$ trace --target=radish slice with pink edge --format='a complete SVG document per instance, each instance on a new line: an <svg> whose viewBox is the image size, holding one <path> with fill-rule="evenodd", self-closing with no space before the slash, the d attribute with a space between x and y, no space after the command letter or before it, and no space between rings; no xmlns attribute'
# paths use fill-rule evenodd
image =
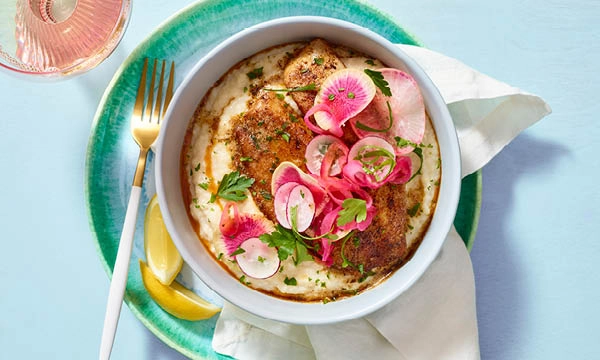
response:
<svg viewBox="0 0 600 360"><path fill-rule="evenodd" d="M291 229L291 223L288 219L288 202L292 189L293 189L300 184L296 182L291 182L284 184L276 191L274 199L274 210L276 218L279 224L288 229Z"/></svg>
<svg viewBox="0 0 600 360"><path fill-rule="evenodd" d="M289 194L287 205L287 219L291 225L294 221L293 217L295 214L296 231L300 232L304 232L311 224L315 214L315 204L313 196L309 189L305 186L301 185L296 185ZM294 212L293 209L297 209Z"/></svg>
<svg viewBox="0 0 600 360"><path fill-rule="evenodd" d="M379 70L388 84L393 96L389 97L383 95L379 89L372 102L365 109L350 120L350 124L358 137L375 136L383 138L394 144L395 151L399 155L410 153L414 149L411 145L397 146L396 137L418 144L422 141L426 122L426 116L424 102L419 88L413 77L408 74L397 69L385 68ZM381 132L364 130L364 126L374 129L386 129L389 125L389 116L388 101L390 106L393 121L390 130ZM363 125L363 129L359 128L358 122Z"/></svg>
<svg viewBox="0 0 600 360"><path fill-rule="evenodd" d="M232 202L227 202L224 207L220 220L219 228L222 234L226 236L234 236L238 232L240 219L239 214L238 207L236 203ZM232 209L232 211L229 210Z"/></svg>
<svg viewBox="0 0 600 360"><path fill-rule="evenodd" d="M353 145L349 152L348 159L348 163L343 170L345 177L361 186L367 186L371 188L376 188L384 184L389 176L393 171L396 163L395 159L396 157L393 146L383 139L378 137L370 136L360 140Z"/></svg>
<svg viewBox="0 0 600 360"><path fill-rule="evenodd" d="M312 139L307 146L305 156L307 169L313 174L320 175L323 160L330 149L335 151L334 158L328 176L335 176L341 173L343 165L345 164L347 155L349 151L348 147L337 137L329 135L319 135ZM332 147L335 143L336 147Z"/></svg>
<svg viewBox="0 0 600 360"><path fill-rule="evenodd" d="M324 208L329 200L327 193L323 187L319 184L318 180L310 175L305 173L299 168L291 162L284 161L277 167L273 173L271 183L271 193L276 194L280 187L289 182L294 182L305 186L310 189L314 199L315 205L315 211L318 216Z"/></svg>
<svg viewBox="0 0 600 360"><path fill-rule="evenodd" d="M331 74L324 80L318 93L315 99L315 107L307 112L304 119L312 130L314 125L310 122L310 115L313 115L316 125L323 130L337 136L343 136L342 126L351 118L362 112L373 99L376 93L376 88L372 80L362 71L355 69L341 69Z"/></svg>
<svg viewBox="0 0 600 360"><path fill-rule="evenodd" d="M243 253L236 255L236 261L241 270L248 276L257 279L265 279L271 277L278 271L280 264L277 249L269 246L256 237L252 237L243 242L239 247L245 251Z"/></svg>

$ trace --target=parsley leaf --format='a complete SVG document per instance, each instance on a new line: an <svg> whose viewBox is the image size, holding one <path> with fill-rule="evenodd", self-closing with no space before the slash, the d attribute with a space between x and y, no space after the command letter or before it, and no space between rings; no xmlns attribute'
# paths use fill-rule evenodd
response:
<svg viewBox="0 0 600 360"><path fill-rule="evenodd" d="M253 178L249 178L244 175L240 175L239 171L235 171L228 174L224 175L220 183L216 194L213 193L210 200L211 203L215 201L217 197L227 200L234 201L240 201L245 200L248 196L243 192L253 184L255 180Z"/></svg>
<svg viewBox="0 0 600 360"><path fill-rule="evenodd" d="M208 182L203 182L205 183L199 183L198 186L205 190L208 190L209 184Z"/></svg>
<svg viewBox="0 0 600 360"><path fill-rule="evenodd" d="M239 247L231 254L232 258L233 256L237 256L237 255L245 253L245 250L243 248Z"/></svg>
<svg viewBox="0 0 600 360"><path fill-rule="evenodd" d="M261 68L256 68L252 70L246 74L250 80L252 80L262 76L263 74L263 67L259 67Z"/></svg>
<svg viewBox="0 0 600 360"><path fill-rule="evenodd" d="M270 247L276 247L278 251L278 256L280 260L286 260L289 256L293 256L295 253L294 263L297 265L303 261L309 261L313 260L312 256L308 253L307 246L302 239L298 238L292 230L285 228L278 224L275 231L269 234L263 234L259 236L259 239Z"/></svg>
<svg viewBox="0 0 600 360"><path fill-rule="evenodd" d="M353 221L360 222L366 220L367 214L366 201L361 199L352 198L348 198L343 201L342 205L342 209L339 213L339 216L337 220L337 226L343 226Z"/></svg>
<svg viewBox="0 0 600 360"><path fill-rule="evenodd" d="M389 88L389 84L384 78L381 72L368 69L365 69L364 72L371 78L374 83L382 92L385 96L392 96L391 89Z"/></svg>

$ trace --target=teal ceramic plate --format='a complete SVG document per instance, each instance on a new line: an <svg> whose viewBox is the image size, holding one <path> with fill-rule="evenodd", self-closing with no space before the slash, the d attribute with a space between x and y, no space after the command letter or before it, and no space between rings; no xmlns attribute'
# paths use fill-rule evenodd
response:
<svg viewBox="0 0 600 360"><path fill-rule="evenodd" d="M129 119L132 111L143 57L173 59L177 64L177 84L205 53L231 35L251 25L279 17L299 15L319 15L342 19L367 27L394 42L418 45L417 41L390 18L373 8L359 1L277 0L209 0L194 4L175 14L138 46L122 65L107 88L96 113L87 151L85 181L86 199L91 228L95 236L98 252L108 274L112 273L138 151L129 133ZM190 358L201 359L223 358L212 351L211 344L216 318L204 321L190 322L175 318L166 313L153 302L145 290L141 280L137 258L143 258L143 216L138 216L137 228L125 299L132 312L139 318L141 322L163 341ZM455 226L469 248L474 240L479 214L481 191L481 173L477 172L463 180L459 209L455 221ZM186 266L177 279L213 303L221 305L222 299L201 283ZM153 157L150 156L140 208L143 210L154 193Z"/></svg>

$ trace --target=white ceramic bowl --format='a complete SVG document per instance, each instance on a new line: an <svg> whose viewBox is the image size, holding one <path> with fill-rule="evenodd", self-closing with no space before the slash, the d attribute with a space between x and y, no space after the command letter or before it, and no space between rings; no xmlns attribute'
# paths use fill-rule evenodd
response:
<svg viewBox="0 0 600 360"><path fill-rule="evenodd" d="M365 28L343 21L321 17L289 17L258 24L233 36L219 45L197 63L176 91L162 128L158 147L156 177L158 198L167 228L184 259L203 282L225 299L243 309L262 317L296 324L325 324L361 317L380 308L401 294L417 281L436 257L452 224L456 211L460 189L460 154L455 129L445 103L435 86L418 65L389 41ZM428 231L412 259L381 284L355 296L326 304L293 302L266 295L245 286L225 271L209 254L195 233L188 219L180 187L180 153L187 126L199 102L214 83L231 67L241 60L271 46L295 41L312 39L317 37L323 38L331 42L349 46L379 59L389 66L401 69L411 74L416 80L422 92L427 110L434 124L440 147L442 162L442 178L437 207Z"/></svg>

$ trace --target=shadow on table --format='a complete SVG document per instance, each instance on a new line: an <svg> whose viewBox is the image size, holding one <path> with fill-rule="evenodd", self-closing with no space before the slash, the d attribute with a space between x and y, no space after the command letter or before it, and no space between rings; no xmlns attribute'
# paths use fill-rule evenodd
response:
<svg viewBox="0 0 600 360"><path fill-rule="evenodd" d="M142 326L144 328L144 332L146 336L147 342L145 360L184 360L189 359L177 351L171 348L164 343L146 328Z"/></svg>
<svg viewBox="0 0 600 360"><path fill-rule="evenodd" d="M552 176L557 173L556 168L560 156L568 156L568 150L560 145L529 136L524 134L515 139L510 145L493 159L483 170L483 192L481 214L477 236L471 255L475 274L480 344L482 359L506 359L511 353L511 347L518 343L524 332L523 327L527 325L527 318L526 314L531 311L527 307L525 296L525 267L512 244L520 240L513 239L506 229L510 229L509 216L513 207L516 185L522 177L535 177Z"/></svg>

